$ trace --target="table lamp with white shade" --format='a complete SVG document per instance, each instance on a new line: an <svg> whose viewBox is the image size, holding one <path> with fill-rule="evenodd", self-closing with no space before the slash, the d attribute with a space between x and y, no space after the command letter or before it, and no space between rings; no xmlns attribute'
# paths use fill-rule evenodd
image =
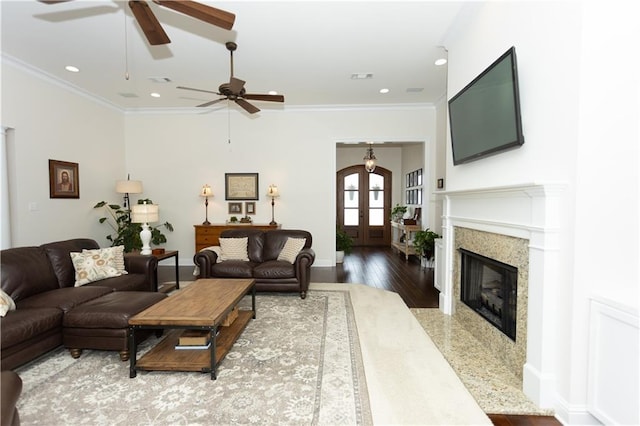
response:
<svg viewBox="0 0 640 426"><path fill-rule="evenodd" d="M141 223L142 229L140 233L140 237L143 244L141 254L146 255L153 254L150 246L151 238L151 232L149 228L149 223L159 221L159 205L149 204L144 204L137 204L132 207L131 222L136 223Z"/></svg>

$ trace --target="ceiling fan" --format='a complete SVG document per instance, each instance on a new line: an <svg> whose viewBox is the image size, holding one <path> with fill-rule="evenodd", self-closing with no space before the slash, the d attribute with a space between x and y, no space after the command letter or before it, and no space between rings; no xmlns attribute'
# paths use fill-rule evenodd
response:
<svg viewBox="0 0 640 426"><path fill-rule="evenodd" d="M256 94L252 94L246 93L244 86L246 82L234 77L233 60L233 53L237 48L236 42L227 42L226 47L230 53L231 74L229 83L224 83L219 86L218 92L181 86L176 87L182 89L208 93L216 94L224 97L211 101L196 106L199 107L207 107L224 100L229 100L234 101L245 110L249 113L253 114L261 110L248 102L247 99L261 101L284 102L284 95Z"/></svg>
<svg viewBox="0 0 640 426"><path fill-rule="evenodd" d="M235 14L194 1L184 0L153 0L154 3L168 8L227 30L231 30L235 20ZM130 8L137 22L151 45L159 45L168 44L171 42L161 25L151 10L146 1L133 0L128 2ZM69 1L71 0L38 0L46 4L53 4Z"/></svg>

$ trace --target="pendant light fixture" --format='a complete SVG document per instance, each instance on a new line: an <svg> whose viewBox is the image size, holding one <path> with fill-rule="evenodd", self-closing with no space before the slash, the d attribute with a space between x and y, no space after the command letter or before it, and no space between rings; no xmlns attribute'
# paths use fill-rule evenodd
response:
<svg viewBox="0 0 640 426"><path fill-rule="evenodd" d="M372 173L375 170L376 166L376 158L373 151L372 146L372 144L370 143L365 156L363 157L364 163L365 168L368 173Z"/></svg>

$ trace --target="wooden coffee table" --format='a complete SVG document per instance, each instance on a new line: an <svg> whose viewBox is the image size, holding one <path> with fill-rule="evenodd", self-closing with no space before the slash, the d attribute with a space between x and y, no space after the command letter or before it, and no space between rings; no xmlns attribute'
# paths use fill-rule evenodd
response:
<svg viewBox="0 0 640 426"><path fill-rule="evenodd" d="M216 379L216 369L251 319L256 317L255 294L255 279L201 279L130 318L128 335L130 354L130 378L136 377L137 370L188 371L210 372L212 381ZM181 350L175 349L179 336L185 329L208 330L211 334L211 345L209 349ZM137 361L136 330L140 329L163 329L170 330L165 338ZM238 303L243 297L250 293L252 298L252 310L240 310L237 317L231 325L224 327L220 325L226 316Z"/></svg>

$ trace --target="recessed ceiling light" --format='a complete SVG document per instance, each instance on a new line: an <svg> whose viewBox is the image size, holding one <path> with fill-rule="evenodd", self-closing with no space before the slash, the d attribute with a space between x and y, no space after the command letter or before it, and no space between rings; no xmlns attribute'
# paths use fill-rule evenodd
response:
<svg viewBox="0 0 640 426"><path fill-rule="evenodd" d="M279 93L276 91L272 90L267 93L270 95L276 95Z"/></svg>
<svg viewBox="0 0 640 426"><path fill-rule="evenodd" d="M389 92L389 89L385 88L381 89L378 91L383 94L385 94Z"/></svg>
<svg viewBox="0 0 640 426"><path fill-rule="evenodd" d="M69 65L64 68L67 70L67 71L76 73L80 71L79 68L78 68L74 66Z"/></svg>
<svg viewBox="0 0 640 426"><path fill-rule="evenodd" d="M158 98L160 97L160 94L155 92L154 92L150 94L151 97Z"/></svg>
<svg viewBox="0 0 640 426"><path fill-rule="evenodd" d="M447 59L443 58L440 58L435 61L435 65L439 66L443 65L447 63Z"/></svg>

